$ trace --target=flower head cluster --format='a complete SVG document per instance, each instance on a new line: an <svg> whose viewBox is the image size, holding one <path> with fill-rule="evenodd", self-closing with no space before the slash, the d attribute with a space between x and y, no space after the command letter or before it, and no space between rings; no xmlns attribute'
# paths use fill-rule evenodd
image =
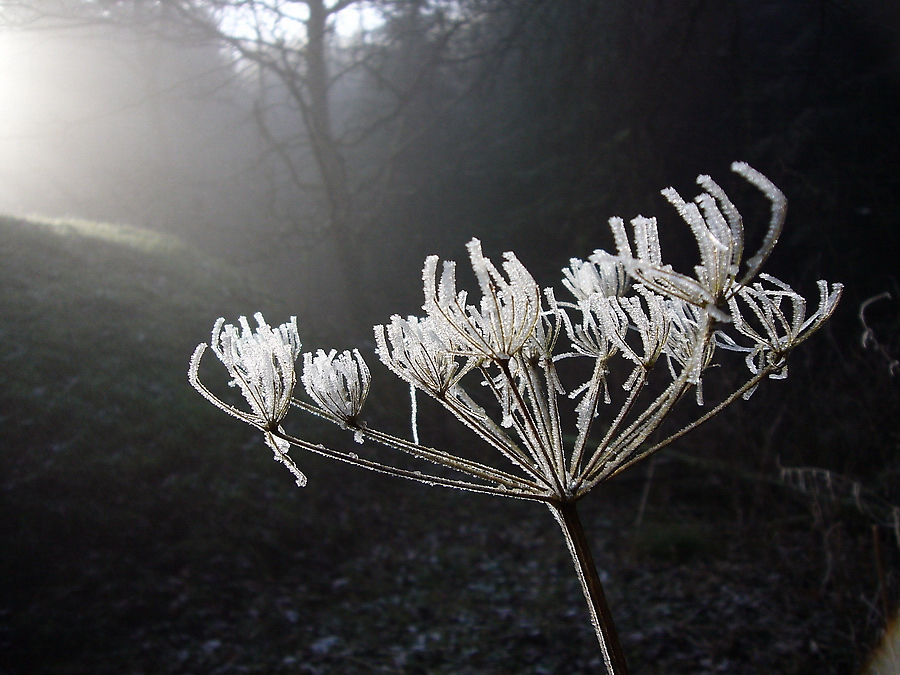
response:
<svg viewBox="0 0 900 675"><path fill-rule="evenodd" d="M458 380L465 372L451 352L451 347L441 336L433 318L427 317L422 319L412 316L405 319L395 314L387 326L378 325L374 328L378 355L384 364L399 377L413 386L440 397L444 395Z"/></svg>
<svg viewBox="0 0 900 675"><path fill-rule="evenodd" d="M439 281L437 277L438 256L430 256L426 261L423 273L425 296L425 310L432 321L433 330L457 353L477 358L508 359L522 348L532 334L541 313L541 293L539 287L526 269L511 252L505 253L503 267L508 279L483 255L480 240L472 239L467 246L472 264L482 295L479 306L469 305L466 291L456 291L455 262L445 262Z"/></svg>
<svg viewBox="0 0 900 675"><path fill-rule="evenodd" d="M696 179L704 191L688 203L671 187L661 192L687 224L699 248L700 262L689 277L663 262L656 219L639 216L630 221L630 234L621 218L609 219L618 255L597 249L587 260L571 259L561 281L575 301L558 302L551 289L542 290L514 254L507 252L499 269L483 254L480 241L473 239L466 246L480 293L475 301L456 285L456 263L428 256L423 272L425 318L392 316L388 324L375 326L377 353L382 362L412 388L413 443L376 431L358 419L370 388L370 373L359 351L304 353L302 382L313 404L291 399L295 383L294 364L300 348L295 319L273 330L257 313L255 331L242 316L237 327L217 320L210 345L251 407L249 413L221 402L198 381L197 372L204 345L199 346L191 363L190 382L215 405L263 430L279 461L293 467L286 454L291 444L387 473L475 490L540 499L572 500L682 434L684 429L651 446L648 442L675 406L692 389L703 406L702 379L722 350L744 352L750 378L686 430L707 419L741 395L748 397L764 377L786 377L785 357L835 312L842 286L821 281L819 308L808 317L805 299L784 283L759 271L779 237L787 206L783 195L767 178L744 163L734 163L732 169L762 191L772 205L769 227L758 253L744 262L744 230L741 216L723 190L707 175ZM279 425L291 405L351 429L359 443L365 438L467 474L481 483L447 480L332 451L285 434ZM425 391L506 458L519 471L517 475L418 444L414 390ZM556 367L563 358L592 361L587 381L565 388L570 368ZM590 439L594 419L614 400L615 382L621 389L621 406L597 438ZM565 434L558 403L566 391L575 404L577 435ZM468 381L479 378L494 402L467 393ZM657 379L654 371L662 358L669 374ZM569 347L556 350L560 334L568 336ZM614 368L616 358L625 368Z"/></svg>
<svg viewBox="0 0 900 675"><path fill-rule="evenodd" d="M294 364L301 347L295 317L274 329L266 323L261 313L255 313L257 328L253 331L244 315L239 318L240 329L232 324L225 324L224 318L219 318L213 327L210 346L213 352L225 366L231 378L229 386L238 387L251 409L252 413L246 413L226 404L213 395L199 382L198 373L200 361L206 345L199 345L192 356L189 375L192 385L209 400L230 414L266 430L275 429L287 413L296 380Z"/></svg>
<svg viewBox="0 0 900 675"><path fill-rule="evenodd" d="M742 288L729 301L736 331L753 342L751 347L740 346L729 336L721 332L717 334L720 344L724 348L748 353L745 360L750 373L757 374L767 367L777 367L769 376L773 380L787 377L786 355L819 328L835 312L843 287L838 283L830 285L822 279L818 283L820 296L818 309L811 315L806 317L806 300L785 283L767 274L759 274L760 281ZM744 395L747 399L753 392L752 388ZM746 309L750 310L749 319L745 318ZM742 314L741 303L747 307Z"/></svg>
<svg viewBox="0 0 900 675"><path fill-rule="evenodd" d="M306 478L287 454L291 444L275 433L281 431L279 424L288 412L296 379L294 364L301 348L295 317L274 329L266 322L261 313L255 313L257 328L252 330L245 316L239 317L240 330L232 324L225 324L224 318L219 318L213 327L210 347L226 368L231 377L230 386L238 387L251 409L250 413L225 403L205 387L199 380L199 366L207 345L200 343L193 353L188 374L189 382L209 401L227 413L264 431L266 444L274 451L275 459L289 468L300 488L306 484Z"/></svg>
<svg viewBox="0 0 900 675"><path fill-rule="evenodd" d="M597 296L608 297L623 296L628 289L630 282L625 265L621 258L602 250L597 250L585 261L575 258L570 259L570 266L563 269L564 277L562 281L563 286L573 294L578 301Z"/></svg>
<svg viewBox="0 0 900 675"><path fill-rule="evenodd" d="M731 169L762 191L771 202L771 217L768 232L759 251L747 262L748 270L738 281L739 269L744 249L744 230L741 216L722 189L707 175L698 176L697 183L706 190L688 203L671 187L661 192L689 226L698 245L701 262L695 269L695 278L675 272L669 265L662 264L656 218L637 217L631 221L634 231L635 251L633 255L621 218L610 219L619 252L630 275L653 290L666 296L679 298L704 309L717 320L728 321L729 317L723 308L729 297L755 276L777 242L786 215L786 200L782 192L763 175L742 162L735 162Z"/></svg>
<svg viewBox="0 0 900 675"><path fill-rule="evenodd" d="M192 358L188 378L201 394L217 406L263 431L267 443L301 486L307 481L287 453L293 446L369 469L430 484L541 501L549 506L563 528L589 603L608 670L617 672L587 574L583 549L572 535L574 502L593 488L705 422L743 395L747 399L763 379L787 377L786 355L821 326L834 313L843 287L820 280L818 309L807 317L807 301L784 282L759 272L780 235L786 208L784 196L767 178L744 163L734 163L732 169L762 191L771 204L771 220L760 250L745 263L743 219L725 193L708 175L696 179L704 191L688 203L671 187L661 192L691 229L701 258L690 277L663 263L656 218L632 218L630 238L622 218L609 219L619 255L597 250L585 261L572 258L561 279L575 302L558 302L550 288L542 291L515 255L507 251L500 270L483 254L480 241L473 239L466 245L481 297L472 303L466 291L457 289L455 263L427 257L423 272L425 318L392 316L389 324L374 326L380 361L411 387L412 441L376 430L359 419L371 382L369 370L358 350L305 353L301 380L312 403L291 398L295 383L294 363L300 350L295 318L273 330L258 313L256 330L241 316L238 327L218 319L209 344L249 404L250 413L222 402L199 382L198 371L206 345L199 345ZM356 442L371 441L463 475L462 480L438 471L423 472L347 451L334 450L287 434L280 425L291 405L353 432ZM417 428L416 389L426 392L508 461L507 470L420 443ZM702 378L723 350L742 352L751 375L742 384L682 428L659 433L674 408L693 388L699 405L703 405ZM574 403L575 433L566 433L560 408L570 364L585 363L590 377L567 393ZM594 420L616 400L621 403L597 430ZM480 378L481 395L470 396L469 383ZM568 351L556 352L563 331L569 339ZM624 671L624 656L614 656Z"/></svg>
<svg viewBox="0 0 900 675"><path fill-rule="evenodd" d="M320 349L315 355L305 352L303 373L301 379L308 394L320 407L332 415L345 425L354 426L368 394L371 379L370 372L358 350L345 351L338 355L334 349L327 353Z"/></svg>

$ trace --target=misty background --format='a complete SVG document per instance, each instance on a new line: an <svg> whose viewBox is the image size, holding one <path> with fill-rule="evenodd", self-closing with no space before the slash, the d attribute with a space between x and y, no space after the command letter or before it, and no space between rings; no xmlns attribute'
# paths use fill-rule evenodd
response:
<svg viewBox="0 0 900 675"><path fill-rule="evenodd" d="M368 414L405 430L407 393L379 371L371 325L422 311L421 271L426 255L464 261L466 241L477 236L492 259L512 249L542 286L557 286L568 259L613 246L608 217L658 216L665 262L687 271L699 258L687 227L658 192L670 184L688 199L698 192L694 177L708 173L731 195L746 221L749 248L755 251L769 220L766 200L728 171L732 161L745 161L769 177L789 198L788 221L766 269L812 299L817 278L846 284L842 303L829 325L794 354L787 382L773 382L662 457L654 470L632 470L584 509L599 540L598 561L610 573L614 610L634 672L845 673L859 668L896 606L900 559L895 525L786 492L778 477L781 466L818 466L864 488L881 515L900 502L896 360L900 344L897 268L900 204L900 8L888 0L697 0L613 2L606 0L10 0L0 4L0 334L0 591L0 673L140 672L595 672L596 649L562 550L543 512L410 486L302 457L311 487L296 491L254 434L207 405L184 381L188 357L216 321L261 310L275 326L296 313L304 349L361 347L376 377ZM881 351L861 347L860 304L887 291L865 314ZM465 443L453 424L423 417L443 443Z"/></svg>
<svg viewBox="0 0 900 675"><path fill-rule="evenodd" d="M556 3L532 2L405 2L312 4L322 11L320 41L307 39L306 4L295 4L302 17L278 19L254 3L114 3L10 4L0 43L0 84L4 93L0 118L0 209L6 213L68 216L127 223L176 234L248 271L291 304L304 320L339 331L349 319L355 338L394 312L418 311L418 273L425 254L457 257L470 236L482 237L488 251L514 249L544 284L553 283L568 258L611 246L604 222L611 215L668 214L657 190L671 184L687 192L699 172L727 181L730 161L747 160L780 185L792 204L786 234L772 264L810 266L787 276L793 284L818 276L842 279L859 299L884 288L896 248L897 18L891 3L794 2ZM865 279L854 285L862 253L876 251L883 270L867 262ZM686 239L676 230L669 251Z"/></svg>

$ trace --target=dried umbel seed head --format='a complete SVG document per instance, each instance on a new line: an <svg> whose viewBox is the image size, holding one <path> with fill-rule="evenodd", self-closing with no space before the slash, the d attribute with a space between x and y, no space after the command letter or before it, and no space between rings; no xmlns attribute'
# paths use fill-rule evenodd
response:
<svg viewBox="0 0 900 675"><path fill-rule="evenodd" d="M716 320L726 322L730 320L726 307L727 300L756 276L777 242L782 229L786 213L787 201L782 192L767 178L744 162L735 162L731 168L762 192L770 200L771 216L768 231L758 252L746 262L747 269L743 277L738 278L744 250L744 230L741 216L722 189L707 175L698 176L697 183L706 191L688 203L672 188L665 188L662 193L689 226L698 245L702 263L695 268L695 278L675 272L670 266L662 263L656 219L639 216L631 221L634 234L635 249L633 254L621 218L610 219L618 250L630 275L653 290L669 297L676 297L703 308Z"/></svg>
<svg viewBox="0 0 900 675"><path fill-rule="evenodd" d="M693 277L678 273L663 262L655 218L631 219L632 241L621 218L609 220L619 255L597 250L585 261L572 258L561 281L576 301L558 301L551 289L541 289L513 253L506 253L500 270L484 254L476 238L467 247L481 296L475 303L456 287L455 262L444 262L439 273L437 256L427 258L423 274L426 318L392 316L389 324L374 327L378 357L412 389L412 441L382 432L358 419L370 387L370 373L358 350L305 353L302 381L312 402L291 397L295 382L294 364L300 345L294 320L272 330L259 314L255 331L242 316L237 327L217 320L210 345L250 405L250 413L222 403L200 383L197 374L205 344L197 347L188 376L195 387L218 407L264 431L266 443L302 486L306 479L288 455L291 446L369 469L429 484L544 502L559 521L576 566L609 673L626 671L602 591L574 506L590 490L701 425L741 397L749 397L763 379L786 377L788 353L815 331L836 309L842 286L820 281L818 310L807 316L807 301L784 282L759 272L780 234L786 203L782 194L762 175L740 162L731 168L763 192L771 204L771 222L759 252L744 263L744 232L741 217L722 189L707 176L697 178L704 192L689 203L670 187L662 192L689 227L701 253ZM456 443L443 450L421 444L416 429L416 390L424 391L498 453L505 468L456 453ZM279 424L290 406L349 429L357 442L376 443L441 468L422 472L374 455L334 449L287 434ZM662 426L689 392L703 406L703 378L731 352L741 352L750 375L678 430ZM563 429L569 419L560 409L567 398L574 402L574 431Z"/></svg>
<svg viewBox="0 0 900 675"><path fill-rule="evenodd" d="M620 258L602 250L597 250L585 261L575 258L570 259L570 266L563 269L564 277L562 281L563 286L573 294L578 301L585 300L597 295L605 297L620 296L625 294L630 284L630 280L623 262Z"/></svg>
<svg viewBox="0 0 900 675"><path fill-rule="evenodd" d="M464 372L448 344L440 335L434 319L430 317L422 319L413 316L403 319L398 315L393 315L388 326L378 325L374 327L378 356L391 371L411 385L437 397L442 397Z"/></svg>
<svg viewBox="0 0 900 675"><path fill-rule="evenodd" d="M504 277L482 252L480 241L473 238L467 246L472 266L479 284L482 296L478 307L467 304L468 297L465 291L456 292L455 262L445 262L440 280L436 280L438 258L432 255L427 259L423 273L425 296L424 309L434 321L435 330L457 353L485 359L507 360L521 349L532 334L541 312L541 291L531 275L511 252L504 253L503 268L508 278Z"/></svg>
<svg viewBox="0 0 900 675"><path fill-rule="evenodd" d="M239 318L240 330L232 324L225 324L224 318L218 319L213 328L210 344L211 349L225 366L231 378L230 386L238 387L252 410L249 414L226 404L213 395L200 383L197 375L200 360L207 345L199 345L191 360L189 378L193 386L210 401L230 414L265 429L274 429L287 414L296 381L294 363L301 347L295 317L273 330L267 323L260 312L254 315L258 327L252 330L245 316Z"/></svg>
<svg viewBox="0 0 900 675"><path fill-rule="evenodd" d="M304 367L301 379L308 394L322 409L329 413L346 426L354 426L368 394L371 379L370 372L358 350L339 353L333 350L327 353L319 349L316 354L304 353Z"/></svg>

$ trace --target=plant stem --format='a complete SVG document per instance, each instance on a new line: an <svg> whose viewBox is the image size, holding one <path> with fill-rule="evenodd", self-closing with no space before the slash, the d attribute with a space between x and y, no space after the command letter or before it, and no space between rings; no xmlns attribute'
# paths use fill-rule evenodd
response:
<svg viewBox="0 0 900 675"><path fill-rule="evenodd" d="M576 502L553 502L547 504L551 512L560 525L576 569L588 607L591 618L602 652L608 675L628 675L628 670L612 617L588 543L576 509Z"/></svg>

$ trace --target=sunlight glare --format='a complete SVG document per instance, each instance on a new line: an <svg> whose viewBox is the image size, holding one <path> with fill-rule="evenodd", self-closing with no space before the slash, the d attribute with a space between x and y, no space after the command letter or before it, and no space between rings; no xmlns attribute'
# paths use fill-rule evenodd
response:
<svg viewBox="0 0 900 675"><path fill-rule="evenodd" d="M353 38L360 34L366 34L378 28L384 24L384 17L376 7L368 3L357 3L348 7L337 14L333 23L336 34L341 38Z"/></svg>
<svg viewBox="0 0 900 675"><path fill-rule="evenodd" d="M22 34L11 32L0 32L0 109L0 142L5 147L34 131L34 111L37 106L37 93L31 83L32 79L31 46Z"/></svg>
<svg viewBox="0 0 900 675"><path fill-rule="evenodd" d="M219 16L220 25L225 33L243 40L270 42L282 41L289 43L305 37L305 22L309 14L308 7L301 3L285 3L274 1L232 5ZM346 40L372 31L384 24L384 18L375 5L365 2L357 2L343 9L330 18L331 25L339 40Z"/></svg>

